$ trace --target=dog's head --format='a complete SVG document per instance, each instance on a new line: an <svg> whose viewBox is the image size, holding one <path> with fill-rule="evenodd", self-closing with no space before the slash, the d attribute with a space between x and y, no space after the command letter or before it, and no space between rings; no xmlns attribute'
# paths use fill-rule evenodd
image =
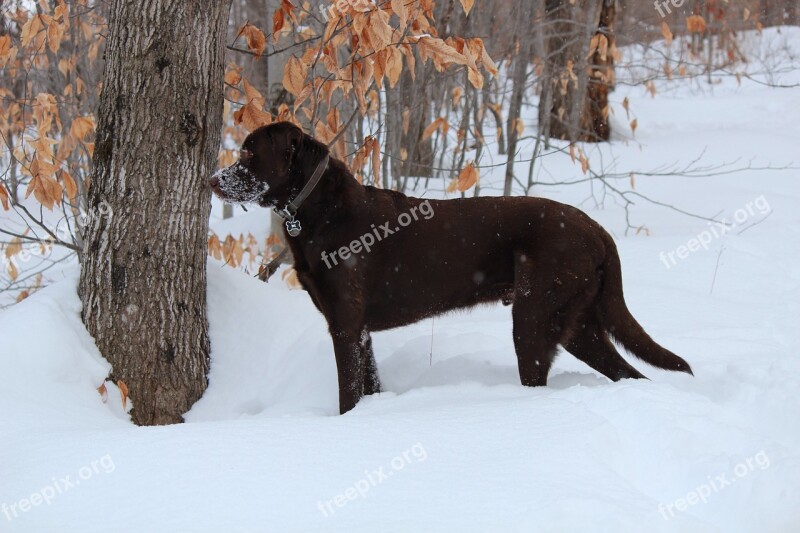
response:
<svg viewBox="0 0 800 533"><path fill-rule="evenodd" d="M241 147L239 160L230 166L217 171L209 180L209 184L214 193L223 200L233 203L257 203L263 206L274 205L284 197L290 195L297 186L294 181L302 179L306 163L300 155L312 145L317 148L318 143L304 134L300 128L288 122L278 122L255 130L246 138Z"/></svg>

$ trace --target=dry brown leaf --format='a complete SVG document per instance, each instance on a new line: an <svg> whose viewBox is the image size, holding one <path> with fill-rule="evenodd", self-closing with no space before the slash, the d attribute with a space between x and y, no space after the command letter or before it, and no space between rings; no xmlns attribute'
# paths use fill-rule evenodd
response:
<svg viewBox="0 0 800 533"><path fill-rule="evenodd" d="M7 246L5 250L5 258L10 259L15 255L21 252L23 248L22 247L22 240L18 237L14 237Z"/></svg>
<svg viewBox="0 0 800 533"><path fill-rule="evenodd" d="M373 56L373 65L374 79L376 84L379 89L383 89L383 80L386 68L386 64L388 52L386 48L377 52Z"/></svg>
<svg viewBox="0 0 800 533"><path fill-rule="evenodd" d="M289 92L295 96L299 96L305 84L308 68L300 59L294 56L291 56L288 61L284 70L283 85Z"/></svg>
<svg viewBox="0 0 800 533"><path fill-rule="evenodd" d="M234 122L236 124L242 124L246 130L251 132L259 127L270 124L272 122L272 118L271 114L261 109L260 105L255 105L254 101L251 101L233 114Z"/></svg>
<svg viewBox="0 0 800 533"><path fill-rule="evenodd" d="M432 123L427 126L423 132L422 140L426 140L432 136L434 132L441 128L445 123L446 125L446 120L442 117L437 117Z"/></svg>
<svg viewBox="0 0 800 533"><path fill-rule="evenodd" d="M519 118L519 117L515 119L514 127L515 125L515 130L517 138L523 137L522 136L524 132L524 123L522 119L523 118Z"/></svg>
<svg viewBox="0 0 800 533"><path fill-rule="evenodd" d="M221 243L217 235L212 232L212 235L208 239L208 254L212 256L214 259L221 260L222 256L222 248Z"/></svg>
<svg viewBox="0 0 800 533"><path fill-rule="evenodd" d="M706 28L706 21L702 16L698 15L694 15L687 17L686 22L687 30L691 33L701 33L705 32Z"/></svg>
<svg viewBox="0 0 800 533"><path fill-rule="evenodd" d="M22 47L27 46L38 33L44 27L41 15L36 14L32 17L24 24L20 34Z"/></svg>
<svg viewBox="0 0 800 533"><path fill-rule="evenodd" d="M457 107L463 94L463 89L460 87L455 87L452 91L452 97L451 101L453 106Z"/></svg>
<svg viewBox="0 0 800 533"><path fill-rule="evenodd" d="M282 9L277 9L273 15L273 42L277 42L280 34L283 29L286 25L287 21L284 13Z"/></svg>
<svg viewBox="0 0 800 533"><path fill-rule="evenodd" d="M101 384L97 389L98 393L101 395L101 399L103 403L107 403L108 397L108 392L105 383Z"/></svg>
<svg viewBox="0 0 800 533"><path fill-rule="evenodd" d="M402 53L395 47L388 47L387 49L388 55L386 65L386 70L389 80L390 87L394 88L399 81L403 68Z"/></svg>
<svg viewBox="0 0 800 533"><path fill-rule="evenodd" d="M66 18L69 14L69 6L63 0L59 0L58 4L54 11L54 19L64 22L69 22Z"/></svg>
<svg viewBox="0 0 800 533"><path fill-rule="evenodd" d="M231 234L228 234L221 246L222 259L227 266L236 267L241 264L241 259L243 256L244 251L241 245L241 235L239 240L235 239Z"/></svg>
<svg viewBox="0 0 800 533"><path fill-rule="evenodd" d="M54 206L61 204L62 187L55 179L40 172L36 171L29 183L26 192L26 199L32 192L39 203L48 210L52 210ZM39 160L34 160L31 166L33 170L35 164Z"/></svg>
<svg viewBox="0 0 800 533"><path fill-rule="evenodd" d="M400 22L400 29L404 30L406 26L408 17L407 10L404 1L406 0L391 0L391 4L392 10L398 18Z"/></svg>
<svg viewBox="0 0 800 533"><path fill-rule="evenodd" d="M631 131L632 129L632 133L635 137L635 132L638 126L638 121L637 119L633 119L630 123Z"/></svg>
<svg viewBox="0 0 800 533"><path fill-rule="evenodd" d="M249 83L246 77L243 81L243 87L247 100L259 109L263 109L265 99L261 93L253 86Z"/></svg>
<svg viewBox="0 0 800 533"><path fill-rule="evenodd" d="M600 34L599 42L598 47L598 51L601 61L606 61L607 59L608 48L609 44L608 39L605 35Z"/></svg>
<svg viewBox="0 0 800 533"><path fill-rule="evenodd" d="M8 192L3 184L0 184L0 202L4 210L7 211L11 208L9 202L10 197Z"/></svg>
<svg viewBox="0 0 800 533"><path fill-rule="evenodd" d="M468 78L470 82L475 88L479 89L483 88L484 80L483 76L476 68L468 67Z"/></svg>
<svg viewBox="0 0 800 533"><path fill-rule="evenodd" d="M364 138L362 146L357 150L352 160L351 168L360 173L363 165L369 153L371 153L371 149L373 138L369 135Z"/></svg>
<svg viewBox="0 0 800 533"><path fill-rule="evenodd" d="M52 20L47 27L47 41L48 47L51 52L55 53L59 50L64 32L62 25Z"/></svg>
<svg viewBox="0 0 800 533"><path fill-rule="evenodd" d="M240 69L235 68L230 68L225 74L224 79L225 83L232 86L235 86L239 84L242 78Z"/></svg>
<svg viewBox="0 0 800 533"><path fill-rule="evenodd" d="M579 160L581 164L582 173L585 175L587 172L589 168L589 163L588 159L582 151L583 150L579 150Z"/></svg>
<svg viewBox="0 0 800 533"><path fill-rule="evenodd" d="M65 192L70 200L74 200L77 194L78 190L77 185L74 179L69 172L63 169L60 173Z"/></svg>
<svg viewBox="0 0 800 533"><path fill-rule="evenodd" d="M4 61L8 59L11 49L11 40L10 35L7 34L0 36L0 60Z"/></svg>
<svg viewBox="0 0 800 533"><path fill-rule="evenodd" d="M469 14L474 4L474 0L460 0L466 16L469 16Z"/></svg>
<svg viewBox="0 0 800 533"><path fill-rule="evenodd" d="M662 21L661 26L661 32L666 44L669 45L673 42L673 35L666 21Z"/></svg>
<svg viewBox="0 0 800 533"><path fill-rule="evenodd" d="M407 70L411 74L412 80L415 80L415 73L416 57L413 50L411 46L407 44L401 45L401 51L406 58Z"/></svg>
<svg viewBox="0 0 800 533"><path fill-rule="evenodd" d="M392 29L389 23L389 14L383 10L376 10L371 13L369 17L369 22L368 29L371 31L370 36L374 35L378 42L373 39L373 44L377 50L381 49L392 44Z"/></svg>
<svg viewBox="0 0 800 533"><path fill-rule="evenodd" d="M85 141L86 136L94 130L95 126L93 117L89 116L82 117L77 117L73 119L70 129L70 136L77 141Z"/></svg>
<svg viewBox="0 0 800 533"><path fill-rule="evenodd" d="M460 192L464 192L476 184L479 179L479 174L473 162L470 162L463 168L458 177L457 182L457 188Z"/></svg>
<svg viewBox="0 0 800 533"><path fill-rule="evenodd" d="M446 66L450 64L467 64L467 58L462 54L439 38L427 36L421 36L418 41L418 50L423 63L429 58L433 58L435 63L438 65Z"/></svg>
<svg viewBox="0 0 800 533"><path fill-rule="evenodd" d="M129 391L127 386L124 381L118 379L117 384L120 391L123 410L127 410L127 400L129 396Z"/></svg>
<svg viewBox="0 0 800 533"><path fill-rule="evenodd" d="M375 139L373 139L372 146L372 151L371 158L373 177L374 186L379 187L381 175L380 170L380 143Z"/></svg>
<svg viewBox="0 0 800 533"><path fill-rule="evenodd" d="M291 21L296 23L297 19L294 12L298 8L289 0L281 0L281 9L285 14Z"/></svg>
<svg viewBox="0 0 800 533"><path fill-rule="evenodd" d="M596 34L591 38L590 43L589 51L587 55L587 58L591 58L597 49L599 44L599 40L601 36L601 34Z"/></svg>
<svg viewBox="0 0 800 533"><path fill-rule="evenodd" d="M256 57L260 57L264 53L266 46L266 36L260 29L247 22L241 30L241 34L245 37L247 43L248 49L252 51Z"/></svg>
<svg viewBox="0 0 800 533"><path fill-rule="evenodd" d="M313 92L313 88L311 84L306 84L303 88L301 92L297 97L294 104L294 111L296 114L298 110L306 100L310 97Z"/></svg>
<svg viewBox="0 0 800 533"><path fill-rule="evenodd" d="M626 117L629 118L629 105L630 105L628 97L626 96L623 100L622 105L624 109L626 112Z"/></svg>
<svg viewBox="0 0 800 533"><path fill-rule="evenodd" d="M16 280L19 274L19 272L17 268L13 262L8 262L7 265L7 271L9 278L12 282Z"/></svg>

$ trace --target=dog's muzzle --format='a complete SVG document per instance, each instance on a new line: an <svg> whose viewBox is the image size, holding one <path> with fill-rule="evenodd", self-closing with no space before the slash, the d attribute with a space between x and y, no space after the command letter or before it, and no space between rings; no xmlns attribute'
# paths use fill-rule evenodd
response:
<svg viewBox="0 0 800 533"><path fill-rule="evenodd" d="M258 202L268 190L268 185L264 182L259 181L256 176L252 172L239 162L237 162L214 173L208 180L209 185L213 192L221 199L227 202L236 203L245 203Z"/></svg>

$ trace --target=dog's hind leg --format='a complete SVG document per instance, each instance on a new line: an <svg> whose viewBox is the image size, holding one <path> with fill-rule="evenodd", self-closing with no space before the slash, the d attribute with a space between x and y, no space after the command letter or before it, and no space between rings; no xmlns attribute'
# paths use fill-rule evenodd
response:
<svg viewBox="0 0 800 533"><path fill-rule="evenodd" d="M521 383L525 386L546 386L547 376L555 356L558 343L558 331L554 325L557 320L558 306L552 297L553 291L548 289L543 281L535 276L525 257L520 256L515 267L515 284L512 311L514 344L517 357Z"/></svg>
<svg viewBox="0 0 800 533"><path fill-rule="evenodd" d="M364 395L369 395L381 392L381 385L376 362L374 356L370 334L366 329L362 331L362 341L364 361Z"/></svg>
<svg viewBox="0 0 800 533"><path fill-rule="evenodd" d="M563 344L564 348L574 356L613 381L629 378L647 378L625 360L618 352L603 329L593 317L587 319L584 323L575 325L573 333Z"/></svg>

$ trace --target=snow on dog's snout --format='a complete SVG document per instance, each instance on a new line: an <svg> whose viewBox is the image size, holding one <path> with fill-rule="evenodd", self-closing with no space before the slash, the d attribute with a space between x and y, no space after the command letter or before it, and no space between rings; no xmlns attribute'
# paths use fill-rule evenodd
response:
<svg viewBox="0 0 800 533"><path fill-rule="evenodd" d="M259 180L256 175L240 162L237 162L229 166L219 170L213 174L209 181L212 190L222 199L231 203L247 203L256 202L268 191L268 184Z"/></svg>

